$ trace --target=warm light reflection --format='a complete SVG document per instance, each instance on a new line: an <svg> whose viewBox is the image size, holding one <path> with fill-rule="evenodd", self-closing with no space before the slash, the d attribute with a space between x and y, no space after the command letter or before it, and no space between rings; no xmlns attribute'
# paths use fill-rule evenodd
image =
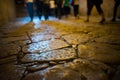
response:
<svg viewBox="0 0 120 80"><path fill-rule="evenodd" d="M45 21L44 15L43 17L42 15L41 20L37 17L39 16L34 16L33 23L35 23L34 28L36 29L40 28L40 22L43 21ZM20 21L17 23L21 25L22 23L22 25L25 24L29 23L30 21L30 17L29 16L18 18L16 19ZM49 16L49 19L47 20L55 20L53 21L59 20L57 18Z"/></svg>
<svg viewBox="0 0 120 80"><path fill-rule="evenodd" d="M50 50L49 44L50 45L49 41L44 41L42 42L34 43L30 45L29 44L28 51L30 52L34 52L38 53L43 51Z"/></svg>

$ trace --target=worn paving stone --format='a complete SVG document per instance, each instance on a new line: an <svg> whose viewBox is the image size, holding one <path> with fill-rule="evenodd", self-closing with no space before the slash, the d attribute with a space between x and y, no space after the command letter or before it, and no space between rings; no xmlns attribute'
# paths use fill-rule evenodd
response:
<svg viewBox="0 0 120 80"><path fill-rule="evenodd" d="M40 71L38 71L36 72L33 74L34 73L30 74L29 74L26 76L25 77L23 80L42 80L43 76L43 74L42 76Z"/></svg>
<svg viewBox="0 0 120 80"><path fill-rule="evenodd" d="M39 53L45 51L54 50L52 49L57 49L69 46L67 43L61 40L57 39L53 39L51 40L43 41L35 43L33 43L29 45L24 46L23 48L23 52L34 52Z"/></svg>
<svg viewBox="0 0 120 80"><path fill-rule="evenodd" d="M31 36L32 42L34 42L44 41L48 40L58 38L57 36L49 34L43 34L45 35L41 34L35 34Z"/></svg>
<svg viewBox="0 0 120 80"><path fill-rule="evenodd" d="M3 45L5 44L1 45L0 46L0 54L1 52L0 57L0 58L9 57L9 56L17 54L20 49L20 47L18 45L14 44L10 43L12 44L7 44Z"/></svg>
<svg viewBox="0 0 120 80"><path fill-rule="evenodd" d="M107 75L105 74L103 70L98 67L100 65L96 65L92 63L89 61L82 59L77 59L72 62L61 65L57 65L53 67L47 69L45 75L45 80L109 80Z"/></svg>
<svg viewBox="0 0 120 80"><path fill-rule="evenodd" d="M119 53L120 53L119 49L118 51L111 47L113 47L113 46L108 44L96 43L89 43L85 45L79 45L78 48L79 53L79 57L93 59L91 60L101 61L105 63L119 63L120 61L120 57L119 59L120 55Z"/></svg>
<svg viewBox="0 0 120 80"><path fill-rule="evenodd" d="M2 43L0 44L4 44L9 43L17 41L27 40L30 39L26 36L20 36L22 37L17 36L19 37L6 37L1 39L1 41Z"/></svg>
<svg viewBox="0 0 120 80"><path fill-rule="evenodd" d="M63 48L65 49L55 50L47 52L45 52L38 54L27 54L23 57L22 61L25 62L31 62L35 61L48 60L63 60L73 58L77 57L76 56L75 50L72 48Z"/></svg>
<svg viewBox="0 0 120 80"><path fill-rule="evenodd" d="M77 33L79 34L71 34L63 36L62 36L68 43L73 44L71 45L78 44L88 42L89 39L90 41L91 37L87 34L83 34Z"/></svg>

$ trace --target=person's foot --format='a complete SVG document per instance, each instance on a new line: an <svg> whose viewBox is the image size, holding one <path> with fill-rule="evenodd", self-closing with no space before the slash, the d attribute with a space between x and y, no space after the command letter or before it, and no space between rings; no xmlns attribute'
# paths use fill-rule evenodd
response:
<svg viewBox="0 0 120 80"><path fill-rule="evenodd" d="M102 23L101 24L105 22L105 19L103 19L98 23Z"/></svg>

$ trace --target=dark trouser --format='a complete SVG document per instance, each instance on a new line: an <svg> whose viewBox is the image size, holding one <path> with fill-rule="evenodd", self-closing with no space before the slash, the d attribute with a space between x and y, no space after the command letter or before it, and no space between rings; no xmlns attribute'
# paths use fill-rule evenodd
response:
<svg viewBox="0 0 120 80"><path fill-rule="evenodd" d="M51 16L55 16L55 8L50 8L50 14Z"/></svg>
<svg viewBox="0 0 120 80"><path fill-rule="evenodd" d="M76 17L78 15L79 11L79 5L75 5L73 6L74 12L74 16Z"/></svg>
<svg viewBox="0 0 120 80"><path fill-rule="evenodd" d="M34 15L33 3L26 3L27 5L27 10L29 15L31 19L32 22Z"/></svg>
<svg viewBox="0 0 120 80"><path fill-rule="evenodd" d="M43 13L45 17L45 20L47 20L50 12L49 4L44 4L43 9Z"/></svg>
<svg viewBox="0 0 120 80"><path fill-rule="evenodd" d="M113 18L114 19L115 19L117 14L117 10L120 4L120 1L117 2L116 0L114 7Z"/></svg>
<svg viewBox="0 0 120 80"><path fill-rule="evenodd" d="M43 10L42 11L42 6L37 6L37 7L36 11L39 18L40 19L41 19Z"/></svg>
<svg viewBox="0 0 120 80"><path fill-rule="evenodd" d="M65 16L69 15L70 11L70 10L69 6L64 6L64 14Z"/></svg>
<svg viewBox="0 0 120 80"><path fill-rule="evenodd" d="M56 11L56 18L57 16L60 20L63 13L63 9L61 5L59 6L57 6Z"/></svg>
<svg viewBox="0 0 120 80"><path fill-rule="evenodd" d="M96 8L99 14L102 14L103 12L102 8L101 7L101 3L93 2L92 2L89 0L87 0L87 9L88 7L87 15L90 15L93 7L95 5Z"/></svg>

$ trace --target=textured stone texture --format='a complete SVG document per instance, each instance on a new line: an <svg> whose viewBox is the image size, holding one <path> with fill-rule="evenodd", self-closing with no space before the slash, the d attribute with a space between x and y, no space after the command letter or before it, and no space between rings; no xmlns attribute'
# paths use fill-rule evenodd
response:
<svg viewBox="0 0 120 80"><path fill-rule="evenodd" d="M104 24L100 24L97 22L98 18L96 18L88 23L84 22L85 17L81 18L77 20L75 19L71 16L67 17L69 18L64 18L64 17L60 20L54 18L50 18L50 20L46 21L39 21L38 18L34 18L34 22L27 22L29 21L27 18L19 19L16 21L8 24L8 27L7 25L3 25L0 29L1 32L0 37L0 79L3 80L56 80L111 80L109 79L115 80L119 80L119 74L120 76L119 70L120 54L120 39L119 37L120 23L118 22L113 23L109 22L105 22Z"/></svg>
<svg viewBox="0 0 120 80"><path fill-rule="evenodd" d="M109 44L95 43L89 43L85 45L81 45L78 47L79 53L79 57L93 59L91 60L96 60L101 61L105 63L119 63L120 61L120 57L119 59L120 55L120 53L119 55L120 51L115 49L117 47L115 46L109 45Z"/></svg>

